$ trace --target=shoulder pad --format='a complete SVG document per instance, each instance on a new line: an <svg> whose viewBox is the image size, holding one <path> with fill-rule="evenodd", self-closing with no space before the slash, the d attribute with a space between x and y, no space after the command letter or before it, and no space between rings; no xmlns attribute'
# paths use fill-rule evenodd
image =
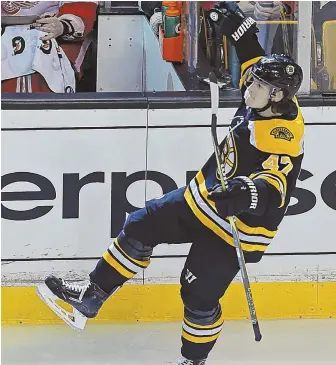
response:
<svg viewBox="0 0 336 365"><path fill-rule="evenodd" d="M303 153L304 120L298 107L298 114L295 120L289 120L277 118L265 120L250 120L248 127L250 131L250 143L259 150L263 152L275 154L282 154L297 157Z"/></svg>

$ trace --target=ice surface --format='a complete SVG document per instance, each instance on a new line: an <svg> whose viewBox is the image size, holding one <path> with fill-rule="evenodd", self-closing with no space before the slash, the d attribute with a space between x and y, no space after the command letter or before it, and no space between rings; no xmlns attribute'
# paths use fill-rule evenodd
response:
<svg viewBox="0 0 336 365"><path fill-rule="evenodd" d="M143 364L162 365L179 357L180 343L180 323L143 323L121 324L95 324L89 322L84 332L77 333L65 325L15 326L2 326L2 365L18 364L23 365L131 365ZM249 321L227 321L220 337L208 360L207 365L318 365L336 365L336 320L328 319L326 320L289 320L267 321L260 322L263 338L259 344L255 342L251 325Z"/></svg>

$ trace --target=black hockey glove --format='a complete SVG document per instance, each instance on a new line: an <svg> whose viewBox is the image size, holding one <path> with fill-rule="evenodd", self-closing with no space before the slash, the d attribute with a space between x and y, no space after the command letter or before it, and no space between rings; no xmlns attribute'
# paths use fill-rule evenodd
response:
<svg viewBox="0 0 336 365"><path fill-rule="evenodd" d="M209 194L208 198L216 203L219 212L222 217L233 216L237 215L242 212L249 211L256 214L260 213L258 210L259 197L258 196L258 191L254 181L249 178L244 176L240 176L227 181L227 190L224 192L221 185L215 185L213 189Z"/></svg>
<svg viewBox="0 0 336 365"><path fill-rule="evenodd" d="M216 4L214 8L209 11L207 15L213 25L214 30L217 37L225 35L230 38L231 42L235 44L242 38L251 37L259 31L256 25L255 20L250 17L246 17L245 15L237 5L235 2L229 2L225 1Z"/></svg>

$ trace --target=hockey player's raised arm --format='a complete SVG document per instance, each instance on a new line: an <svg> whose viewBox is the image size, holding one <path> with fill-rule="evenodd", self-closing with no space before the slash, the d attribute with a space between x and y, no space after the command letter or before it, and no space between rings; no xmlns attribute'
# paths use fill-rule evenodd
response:
<svg viewBox="0 0 336 365"><path fill-rule="evenodd" d="M255 20L248 16L247 18L235 2L220 2L211 10L210 17L213 22L220 30L223 35L227 36L235 47L238 58L241 65L242 76L250 66L258 61L261 57L265 55L265 51L261 46L256 35L258 31Z"/></svg>

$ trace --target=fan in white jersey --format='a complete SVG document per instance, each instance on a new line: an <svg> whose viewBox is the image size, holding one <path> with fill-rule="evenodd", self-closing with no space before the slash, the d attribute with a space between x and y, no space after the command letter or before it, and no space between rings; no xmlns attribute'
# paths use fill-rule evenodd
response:
<svg viewBox="0 0 336 365"><path fill-rule="evenodd" d="M76 87L75 72L80 76L81 66L86 52L90 44L85 36L92 30L96 15L97 2L93 1L83 2L65 1L61 2L55 1L15 1L11 2L1 1L1 9L2 23L6 25L2 30L2 92L74 92Z"/></svg>

